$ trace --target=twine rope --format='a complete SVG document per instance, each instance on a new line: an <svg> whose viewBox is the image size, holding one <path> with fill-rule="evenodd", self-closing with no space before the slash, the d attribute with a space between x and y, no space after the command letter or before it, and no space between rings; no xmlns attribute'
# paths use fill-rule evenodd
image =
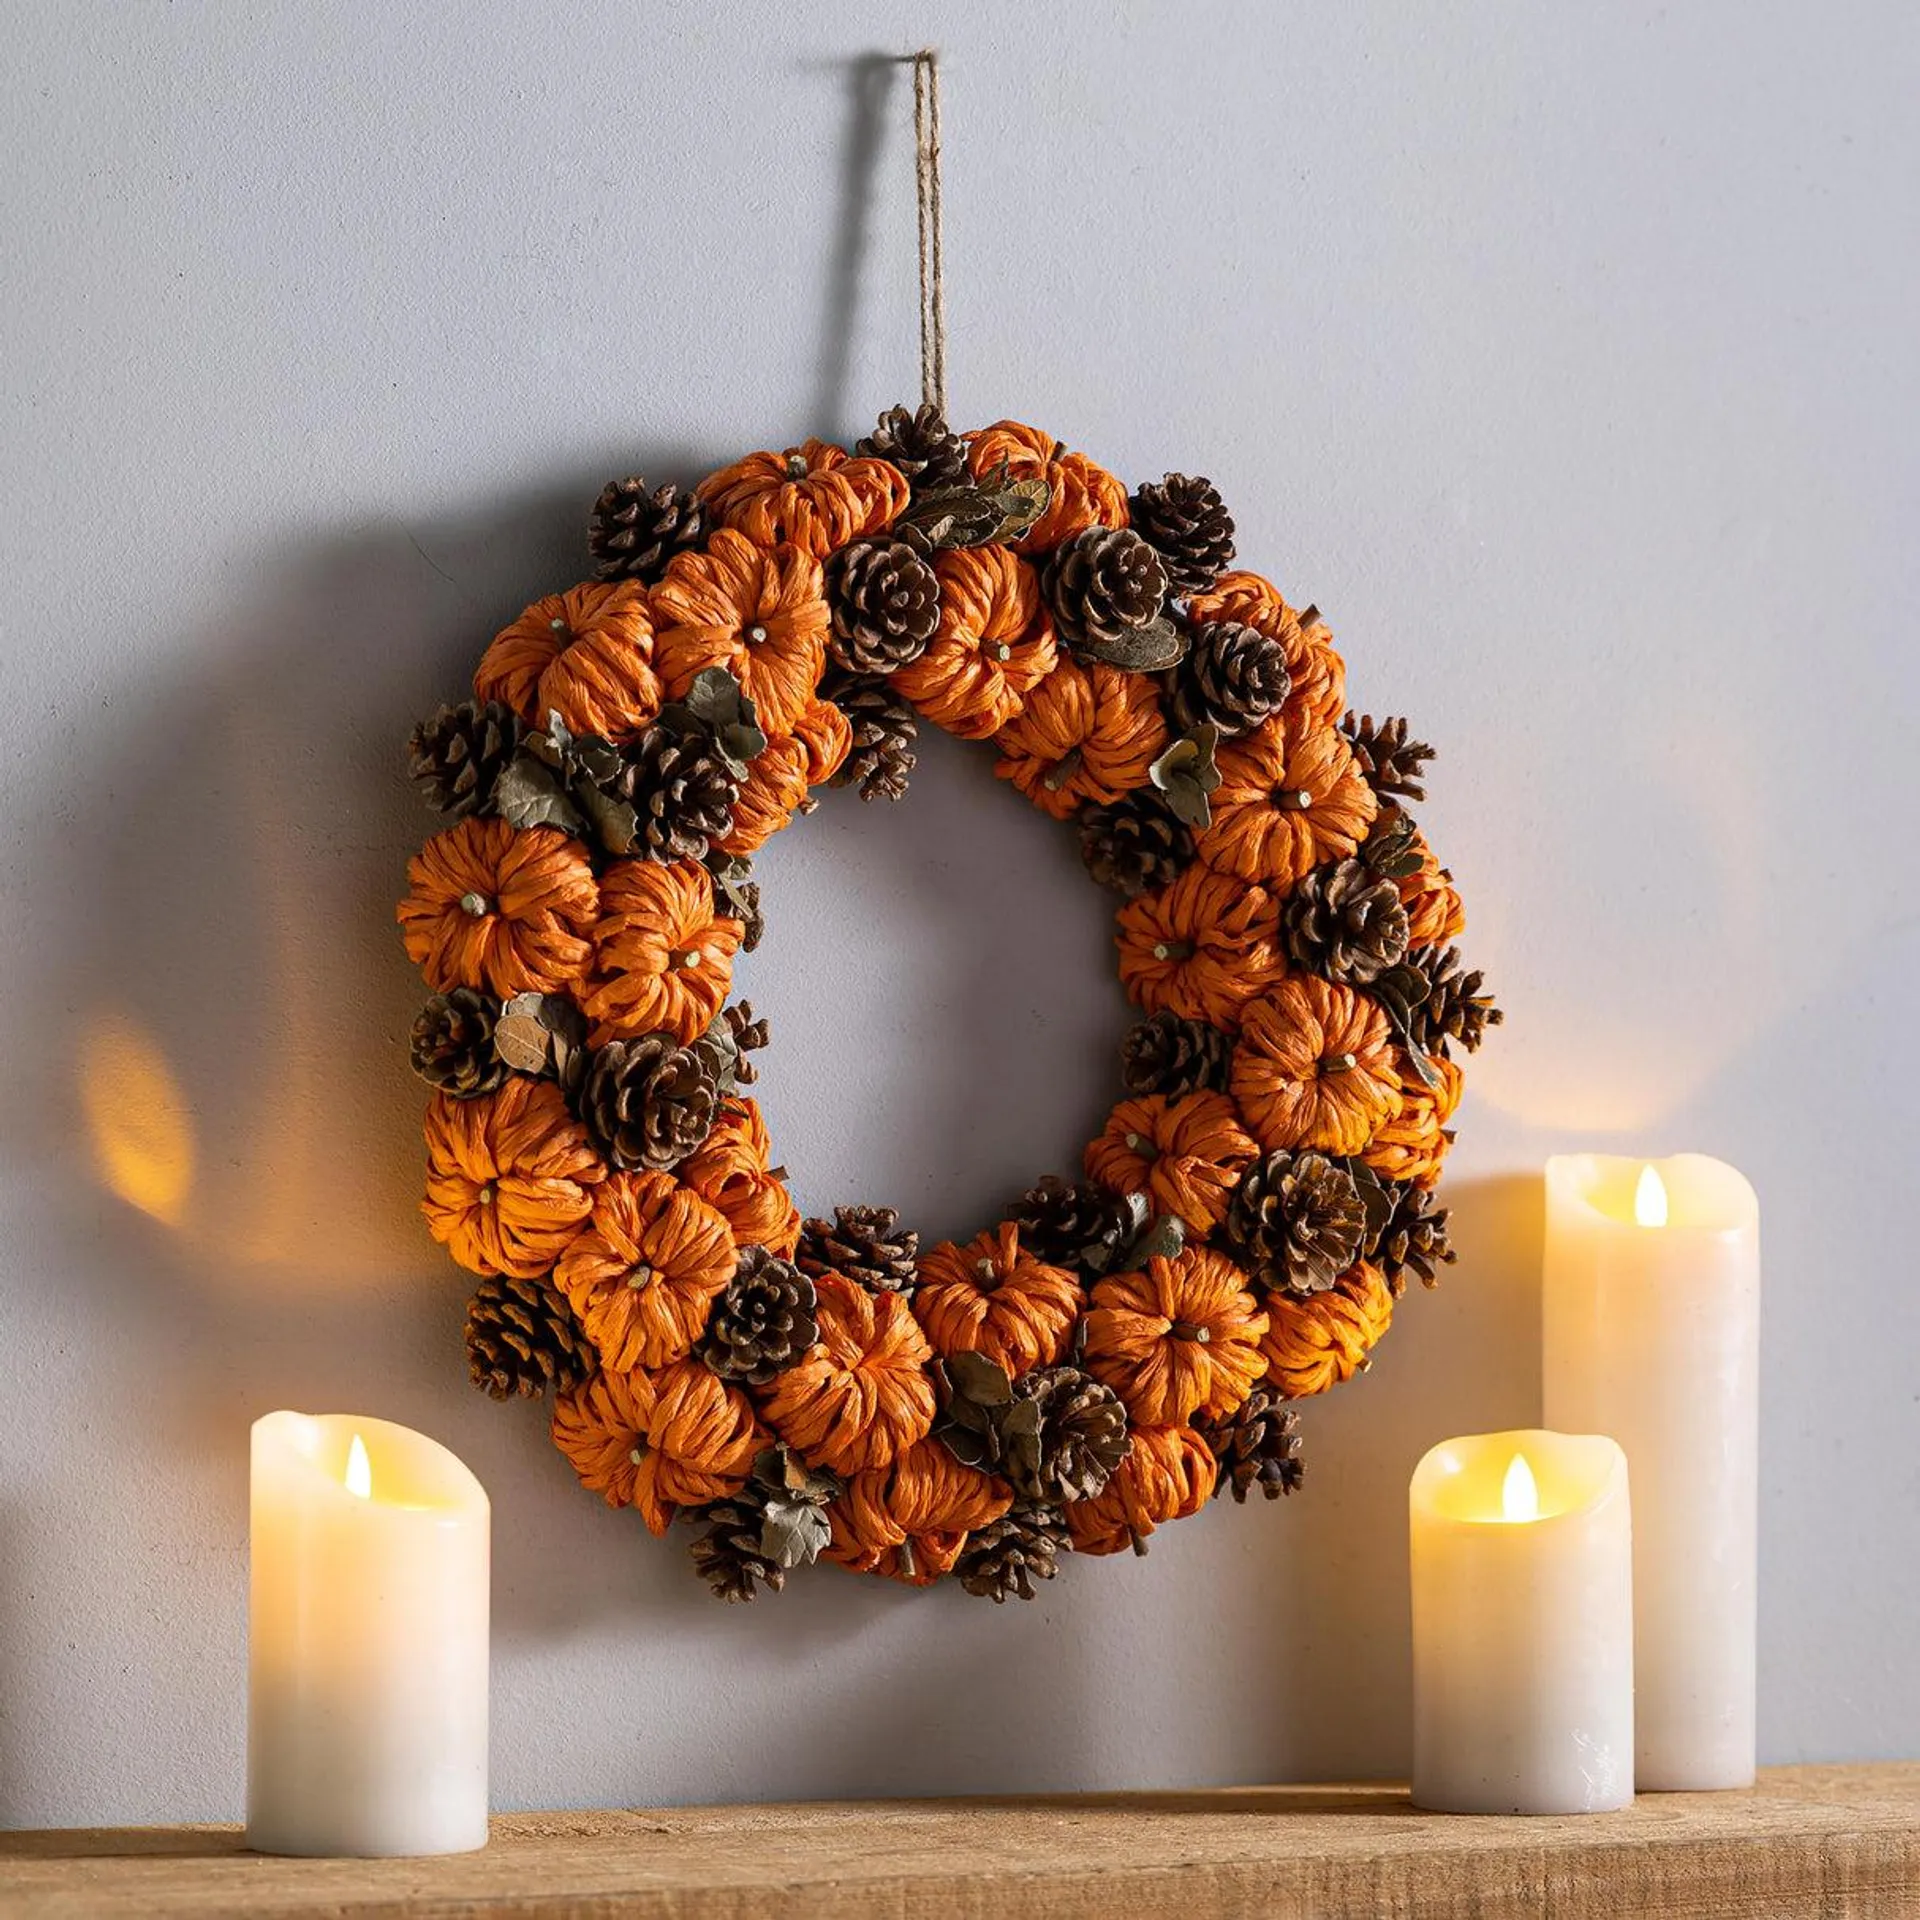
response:
<svg viewBox="0 0 1920 1920"><path fill-rule="evenodd" d="M923 401L946 416L946 336L942 226L939 62L936 50L924 49L913 55L920 309L920 352Z"/></svg>

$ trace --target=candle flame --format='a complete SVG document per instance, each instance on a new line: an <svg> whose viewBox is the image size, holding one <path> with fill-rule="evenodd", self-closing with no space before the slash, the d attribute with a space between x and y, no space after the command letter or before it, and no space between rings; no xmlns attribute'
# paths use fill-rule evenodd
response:
<svg viewBox="0 0 1920 1920"><path fill-rule="evenodd" d="M1665 1227L1670 1216L1668 1193L1657 1167L1650 1163L1642 1169L1635 1192L1634 1213L1636 1224L1642 1227Z"/></svg>
<svg viewBox="0 0 1920 1920"><path fill-rule="evenodd" d="M348 1491L360 1499L371 1499L372 1479L370 1460L362 1438L356 1433L352 1439L345 1471L345 1484Z"/></svg>
<svg viewBox="0 0 1920 1920"><path fill-rule="evenodd" d="M1515 1453L1506 1473L1502 1489L1502 1518L1508 1522L1528 1522L1539 1518L1539 1501L1536 1479L1523 1454Z"/></svg>

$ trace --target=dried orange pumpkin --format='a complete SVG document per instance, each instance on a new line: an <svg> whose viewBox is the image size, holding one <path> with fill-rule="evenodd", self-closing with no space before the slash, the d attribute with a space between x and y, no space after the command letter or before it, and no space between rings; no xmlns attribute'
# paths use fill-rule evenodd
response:
<svg viewBox="0 0 1920 1920"><path fill-rule="evenodd" d="M905 1297L894 1293L872 1294L851 1281L829 1273L816 1280L819 1343L761 1392L761 1405L769 1423L784 1441L811 1462L841 1475L890 1464L930 1432L936 1398L927 1365L933 1355Z"/></svg>
<svg viewBox="0 0 1920 1920"><path fill-rule="evenodd" d="M709 1202L727 1222L740 1246L763 1245L783 1257L792 1256L802 1229L801 1216L784 1183L784 1170L770 1168L771 1148L763 1114L756 1101L744 1096L725 1100L705 1143L676 1169L679 1179Z"/></svg>
<svg viewBox="0 0 1920 1920"><path fill-rule="evenodd" d="M1269 1294L1270 1324L1262 1346L1266 1379L1284 1396L1295 1399L1319 1393L1348 1379L1367 1365L1368 1355L1391 1326L1393 1292L1377 1267L1363 1263L1348 1271L1332 1289L1303 1296L1278 1293Z"/></svg>
<svg viewBox="0 0 1920 1920"><path fill-rule="evenodd" d="M1328 630L1315 613L1305 622L1286 602L1274 585L1256 573L1238 569L1222 575L1211 590L1190 597L1187 603L1189 617L1203 622L1228 621L1251 626L1282 643L1292 686L1280 717L1291 725L1336 726L1345 710L1345 667Z"/></svg>
<svg viewBox="0 0 1920 1920"><path fill-rule="evenodd" d="M594 1042L668 1031L684 1044L700 1036L718 1012L730 984L732 959L744 935L740 922L716 912L711 878L704 866L690 860L665 864L636 859L613 863L601 881L600 918L595 925L593 972L580 1003L594 1026Z"/></svg>
<svg viewBox="0 0 1920 1920"><path fill-rule="evenodd" d="M1189 1426L1151 1426L1134 1428L1130 1450L1096 1497L1068 1504L1064 1510L1074 1551L1091 1555L1113 1554L1129 1548L1144 1554L1146 1540L1158 1526L1195 1514L1212 1498L1219 1465L1204 1440Z"/></svg>
<svg viewBox="0 0 1920 1920"><path fill-rule="evenodd" d="M774 737L750 763L736 799L730 829L726 837L717 843L722 852L743 856L755 852L776 833L784 829L807 800L810 756L808 747L796 736Z"/></svg>
<svg viewBox="0 0 1920 1920"><path fill-rule="evenodd" d="M1456 940L1466 928L1464 905L1448 870L1442 867L1424 835L1416 827L1412 834L1412 844L1421 862L1415 871L1396 878L1396 886L1408 916L1411 941L1414 946L1441 946Z"/></svg>
<svg viewBox="0 0 1920 1920"><path fill-rule="evenodd" d="M1259 1344L1268 1327L1268 1317L1246 1286L1245 1276L1223 1254L1195 1245L1172 1259L1152 1256L1144 1271L1110 1275L1095 1284L1086 1324L1084 1366L1121 1396L1133 1421L1144 1426L1178 1425L1198 1416L1220 1418L1238 1409L1265 1369Z"/></svg>
<svg viewBox="0 0 1920 1920"><path fill-rule="evenodd" d="M583 584L537 601L494 638L473 680L476 700L500 702L540 729L555 712L572 734L595 734L620 743L642 734L660 709L663 694L653 660L654 630L645 586L631 580Z"/></svg>
<svg viewBox="0 0 1920 1920"><path fill-rule="evenodd" d="M464 1100L437 1093L428 1107L425 1128L429 1171L422 1210L433 1234L469 1272L529 1279L547 1274L589 1216L594 1189L606 1171L554 1083L513 1076L496 1093Z"/></svg>
<svg viewBox="0 0 1920 1920"><path fill-rule="evenodd" d="M1001 757L995 770L1053 818L1065 820L1084 803L1107 804L1148 783L1150 769L1169 741L1154 682L1143 675L1100 664L1085 667L1064 656L1029 695L1023 709L995 738Z"/></svg>
<svg viewBox="0 0 1920 1920"><path fill-rule="evenodd" d="M502 998L525 991L554 992L567 988L583 974L592 952L589 938L599 911L599 892L590 862L579 844L554 828L535 828L519 833L498 818L470 818L433 837L409 863L410 893L397 911L407 953L437 992L483 988Z"/></svg>
<svg viewBox="0 0 1920 1920"><path fill-rule="evenodd" d="M1036 1366L1056 1364L1065 1357L1083 1300L1080 1285L1071 1272L1039 1261L1021 1248L1018 1226L1007 1221L963 1246L943 1241L920 1258L913 1309L934 1350L945 1358L966 1351L980 1352L1015 1378Z"/></svg>
<svg viewBox="0 0 1920 1920"><path fill-rule="evenodd" d="M1223 1216L1231 1189L1260 1149L1240 1125L1233 1102L1220 1092L1200 1091L1177 1097L1155 1095L1124 1100L1113 1111L1102 1134L1089 1144L1084 1162L1088 1176L1116 1193L1149 1195L1155 1213L1178 1216L1195 1235L1205 1235Z"/></svg>
<svg viewBox="0 0 1920 1920"><path fill-rule="evenodd" d="M1041 430L1007 419L967 434L970 465L976 478L986 475L1005 462L1009 479L1044 478L1051 489L1048 507L1038 522L1015 543L1024 551L1044 552L1060 545L1092 526L1125 527L1129 518L1127 490L1115 476Z"/></svg>
<svg viewBox="0 0 1920 1920"><path fill-rule="evenodd" d="M1040 607L1037 579L1031 566L1005 547L943 550L933 564L940 586L940 614L934 639L920 657L891 676L891 685L928 720L963 739L989 739L1020 712L1029 694L1056 665L1057 652L1051 620Z"/></svg>
<svg viewBox="0 0 1920 1920"><path fill-rule="evenodd" d="M851 752L853 740L852 727L845 713L832 701L816 697L807 704L794 727L793 738L803 750L805 779L808 786L825 785L838 773Z"/></svg>
<svg viewBox="0 0 1920 1920"><path fill-rule="evenodd" d="M811 438L798 448L755 453L707 477L696 490L719 521L764 548L791 542L819 560L858 537L892 524L908 503L911 489L905 476L883 459L849 456L842 448Z"/></svg>
<svg viewBox="0 0 1920 1920"><path fill-rule="evenodd" d="M1285 892L1317 864L1350 855L1365 836L1379 806L1343 736L1330 726L1294 729L1276 718L1219 750L1220 785L1211 797L1212 818L1194 841L1200 859L1218 870Z"/></svg>
<svg viewBox="0 0 1920 1920"><path fill-rule="evenodd" d="M926 1587L951 1570L970 1532L1002 1517L1012 1505L1012 1490L1002 1481L956 1460L945 1445L931 1438L919 1441L889 1464L857 1472L828 1511L833 1535L826 1556L856 1572L879 1574Z"/></svg>
<svg viewBox="0 0 1920 1920"><path fill-rule="evenodd" d="M1120 978L1129 996L1147 1013L1166 1011L1234 1032L1245 1006L1284 974L1277 901L1263 889L1194 863L1164 887L1141 894L1116 915Z"/></svg>
<svg viewBox="0 0 1920 1920"><path fill-rule="evenodd" d="M759 723L769 735L789 734L821 682L829 621L820 562L797 545L761 546L724 526L712 535L705 550L679 553L652 592L656 665L668 696L684 697L701 671L718 667L731 673L754 703Z"/></svg>
<svg viewBox="0 0 1920 1920"><path fill-rule="evenodd" d="M610 1507L632 1507L654 1535L665 1535L677 1509L718 1499L743 1487L765 1438L749 1398L696 1361L682 1360L656 1372L604 1370L555 1402L552 1436L588 1490L600 1492Z"/></svg>
<svg viewBox="0 0 1920 1920"><path fill-rule="evenodd" d="M1447 1128L1457 1109L1465 1083L1459 1065L1445 1056L1433 1056L1428 1061L1440 1084L1430 1088L1408 1063L1396 1067L1403 1091L1399 1111L1376 1131L1363 1156L1365 1163L1385 1179L1404 1181L1428 1190L1437 1185L1453 1136Z"/></svg>
<svg viewBox="0 0 1920 1920"><path fill-rule="evenodd" d="M643 1172L611 1174L595 1193L591 1219L562 1255L554 1277L608 1369L657 1368L688 1355L703 1332L711 1304L732 1278L738 1254L726 1221L708 1203L665 1173Z"/></svg>
<svg viewBox="0 0 1920 1920"><path fill-rule="evenodd" d="M1270 1151L1296 1147L1343 1155L1362 1153L1375 1132L1398 1111L1401 1096L1388 1025L1379 1007L1362 995L1303 972L1288 977L1248 1008L1233 1056L1230 1079L1233 1096L1257 1140Z"/></svg>

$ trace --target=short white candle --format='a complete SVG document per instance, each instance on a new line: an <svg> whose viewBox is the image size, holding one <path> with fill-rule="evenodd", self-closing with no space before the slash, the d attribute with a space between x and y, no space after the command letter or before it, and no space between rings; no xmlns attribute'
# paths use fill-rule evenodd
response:
<svg viewBox="0 0 1920 1920"><path fill-rule="evenodd" d="M1633 1797L1632 1540L1627 1463L1612 1439L1522 1429L1445 1441L1422 1458L1410 1485L1414 1724L1413 1800L1422 1807L1448 1812L1542 1814L1603 1812L1626 1806Z"/></svg>
<svg viewBox="0 0 1920 1920"><path fill-rule="evenodd" d="M448 1853L482 1848L487 1841L490 1515L486 1493L456 1456L417 1432L374 1418L280 1412L264 1416L252 1428L247 1844L256 1851L295 1855L372 1857Z"/></svg>
<svg viewBox="0 0 1920 1920"><path fill-rule="evenodd" d="M1544 1416L1550 1424L1606 1432L1621 1442L1632 1474L1635 1523L1637 1778L1641 1790L1705 1790L1749 1786L1755 1774L1759 1264L1758 1206L1750 1183L1725 1163L1694 1154L1657 1161L1580 1154L1549 1161L1543 1310Z"/></svg>

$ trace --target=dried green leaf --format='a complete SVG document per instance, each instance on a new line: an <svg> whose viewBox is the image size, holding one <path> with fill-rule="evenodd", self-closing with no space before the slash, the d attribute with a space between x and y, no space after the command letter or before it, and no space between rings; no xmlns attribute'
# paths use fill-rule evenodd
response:
<svg viewBox="0 0 1920 1920"><path fill-rule="evenodd" d="M547 825L573 835L584 835L587 826L557 774L526 746L497 778L492 802L495 813L517 830Z"/></svg>
<svg viewBox="0 0 1920 1920"><path fill-rule="evenodd" d="M1038 1478L1041 1462L1042 1405L1037 1398L1029 1397L1008 1405L998 1423L1004 1469L1018 1484L1031 1484Z"/></svg>
<svg viewBox="0 0 1920 1920"><path fill-rule="evenodd" d="M756 706L730 671L711 666L698 673L683 700L661 709L658 723L682 733L709 736L737 773L744 775L748 763L767 748L767 736L758 724Z"/></svg>
<svg viewBox="0 0 1920 1920"><path fill-rule="evenodd" d="M1004 461L974 482L916 493L892 532L914 534L935 548L956 548L1008 542L1025 534L1044 514L1052 494L1049 482L1037 476L1011 480Z"/></svg>
<svg viewBox="0 0 1920 1920"><path fill-rule="evenodd" d="M1150 766L1151 783L1165 796L1167 807L1182 823L1196 829L1207 827L1211 818L1210 795L1220 786L1222 777L1214 758L1220 730L1209 722L1176 741Z"/></svg>
<svg viewBox="0 0 1920 1920"><path fill-rule="evenodd" d="M947 1358L945 1367L957 1401L963 1399L976 1407L987 1408L1005 1406L1011 1403L1011 1381L1005 1369L982 1354L974 1351L963 1351Z"/></svg>
<svg viewBox="0 0 1920 1920"><path fill-rule="evenodd" d="M831 1523L824 1509L810 1502L775 1495L765 1502L759 1552L778 1566L789 1569L813 1562L831 1540Z"/></svg>
<svg viewBox="0 0 1920 1920"><path fill-rule="evenodd" d="M585 1044L586 1024L577 1007L564 996L525 992L506 1000L494 1032L495 1051L503 1062L516 1071L536 1075L550 1072L564 1080L573 1057Z"/></svg>
<svg viewBox="0 0 1920 1920"><path fill-rule="evenodd" d="M809 1468L800 1455L783 1442L760 1451L755 1460L751 1476L765 1488L806 1500L811 1504L825 1506L841 1493L842 1485L838 1478L826 1470Z"/></svg>
<svg viewBox="0 0 1920 1920"><path fill-rule="evenodd" d="M1187 1237L1187 1224L1176 1215L1161 1215L1115 1259L1114 1266L1117 1271L1139 1271L1152 1258L1176 1259L1185 1248Z"/></svg>

